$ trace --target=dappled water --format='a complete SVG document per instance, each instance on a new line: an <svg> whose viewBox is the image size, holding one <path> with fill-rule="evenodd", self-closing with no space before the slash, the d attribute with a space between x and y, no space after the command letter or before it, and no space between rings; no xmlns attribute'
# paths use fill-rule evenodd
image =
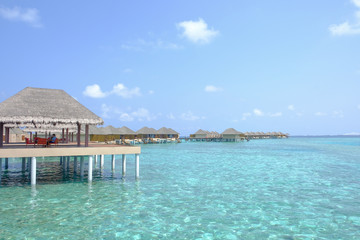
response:
<svg viewBox="0 0 360 240"><path fill-rule="evenodd" d="M134 156L127 156L127 174L126 178L121 177L121 156L117 156L115 173L111 171L109 155L105 160L105 167L102 171L98 165L94 169L92 184L87 182L87 165L84 178L74 172L72 161L68 170L59 164L59 159L51 158L38 159L38 186L30 187L28 171L21 172L21 159L10 159L8 169L2 171L0 193L0 238L34 238L39 239L58 238L81 239L216 239L360 239L360 138L290 138L288 139L259 140L237 143L184 143L178 144L144 145L140 157L140 181L135 181Z"/></svg>

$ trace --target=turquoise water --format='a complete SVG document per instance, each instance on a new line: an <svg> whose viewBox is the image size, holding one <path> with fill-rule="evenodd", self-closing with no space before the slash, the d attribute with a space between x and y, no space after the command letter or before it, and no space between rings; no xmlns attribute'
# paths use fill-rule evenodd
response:
<svg viewBox="0 0 360 240"><path fill-rule="evenodd" d="M140 181L134 180L134 156L128 156L127 175L125 179L121 178L121 156L117 157L115 174L110 170L110 157L105 158L105 168L101 171L98 166L94 170L94 182L88 183L85 175L84 179L73 173L72 163L69 171L64 172L56 159L38 159L38 185L33 189L29 184L29 175L21 173L21 159L10 159L8 171L3 168L0 192L0 239L183 239L360 239L360 138L290 138L275 140L253 140L249 142L233 143L191 143L152 145L143 145L140 160Z"/></svg>

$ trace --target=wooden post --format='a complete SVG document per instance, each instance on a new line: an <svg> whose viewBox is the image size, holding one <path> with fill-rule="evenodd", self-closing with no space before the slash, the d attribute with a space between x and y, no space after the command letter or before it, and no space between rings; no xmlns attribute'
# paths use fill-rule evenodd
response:
<svg viewBox="0 0 360 240"><path fill-rule="evenodd" d="M139 177L139 154L135 154L135 176L137 180Z"/></svg>
<svg viewBox="0 0 360 240"><path fill-rule="evenodd" d="M3 142L4 128L4 123L2 122L0 122L0 137L1 135L0 147L3 147Z"/></svg>
<svg viewBox="0 0 360 240"><path fill-rule="evenodd" d="M89 143L89 138L88 140L89 136L89 126L87 123L85 126L85 147L88 147Z"/></svg>
<svg viewBox="0 0 360 240"><path fill-rule="evenodd" d="M92 180L92 168L93 156L89 156L88 171L88 181L91 182Z"/></svg>
<svg viewBox="0 0 360 240"><path fill-rule="evenodd" d="M113 153L112 158L112 171L116 170L115 169L115 156Z"/></svg>
<svg viewBox="0 0 360 240"><path fill-rule="evenodd" d="M5 143L8 144L9 144L9 137L10 133L9 135L10 131L10 128L9 127L5 127Z"/></svg>
<svg viewBox="0 0 360 240"><path fill-rule="evenodd" d="M31 160L31 185L35 185L36 183L36 157L32 157Z"/></svg>
<svg viewBox="0 0 360 240"><path fill-rule="evenodd" d="M67 127L66 132L65 142L68 143L69 134L69 130Z"/></svg>
<svg viewBox="0 0 360 240"><path fill-rule="evenodd" d="M1 177L2 173L2 158L0 158L0 184L1 186L1 181L2 175Z"/></svg>
<svg viewBox="0 0 360 240"><path fill-rule="evenodd" d="M31 157L28 157L27 160L27 168L30 173L31 171Z"/></svg>
<svg viewBox="0 0 360 240"><path fill-rule="evenodd" d="M67 156L67 171L69 171L70 167L70 156Z"/></svg>
<svg viewBox="0 0 360 240"><path fill-rule="evenodd" d="M77 146L80 147L81 135L81 124L79 123L77 123L78 128L77 137Z"/></svg>
<svg viewBox="0 0 360 240"><path fill-rule="evenodd" d="M122 176L125 177L126 173L126 155L124 154L122 154Z"/></svg>
<svg viewBox="0 0 360 240"><path fill-rule="evenodd" d="M74 171L76 174L77 170L77 158L75 155L74 160Z"/></svg>
<svg viewBox="0 0 360 240"><path fill-rule="evenodd" d="M72 132L71 135L72 135L72 139L71 142L75 141L74 140L74 132Z"/></svg>
<svg viewBox="0 0 360 240"><path fill-rule="evenodd" d="M22 172L25 172L26 159L24 156L22 159Z"/></svg>
<svg viewBox="0 0 360 240"><path fill-rule="evenodd" d="M83 177L84 175L84 156L81 156L80 161L80 176Z"/></svg>
<svg viewBox="0 0 360 240"><path fill-rule="evenodd" d="M5 158L5 167L3 168L8 169L8 160L9 162L8 158Z"/></svg>

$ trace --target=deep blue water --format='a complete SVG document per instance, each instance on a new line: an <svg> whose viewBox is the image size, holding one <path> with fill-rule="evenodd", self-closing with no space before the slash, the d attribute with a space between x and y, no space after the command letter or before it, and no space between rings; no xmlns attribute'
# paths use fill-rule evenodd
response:
<svg viewBox="0 0 360 240"><path fill-rule="evenodd" d="M38 158L38 186L30 187L28 172L21 172L21 159L10 159L9 169L5 170L3 161L0 190L0 239L117 239L360 239L360 138L299 138L259 140L236 143L190 143L151 145L143 145L140 160L140 180L136 181L134 175L134 156L127 156L127 176L123 179L121 175L121 156L117 157L115 173L110 170L110 157L105 158L105 167L102 171L98 166L94 170L94 180L91 184L87 182L87 172L82 180L78 173L74 174L72 161L69 170L63 170L57 158Z"/></svg>

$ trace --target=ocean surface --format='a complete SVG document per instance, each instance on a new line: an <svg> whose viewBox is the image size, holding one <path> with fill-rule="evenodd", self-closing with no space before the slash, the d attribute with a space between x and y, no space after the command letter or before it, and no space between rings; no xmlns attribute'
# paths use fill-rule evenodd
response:
<svg viewBox="0 0 360 240"><path fill-rule="evenodd" d="M38 158L38 183L36 187L30 187L28 172L21 172L21 159L10 159L9 168L5 170L3 161L0 190L0 239L263 239L360 239L360 138L352 137L342 138L294 137L287 139L253 140L248 142L230 143L185 142L177 144L143 145L140 157L140 180L135 181L134 156L127 156L127 177L121 178L121 156L117 156L115 173L111 171L110 156L106 156L104 169L100 170L99 166L94 167L94 182L87 183L87 166L85 166L85 178L81 179L79 173L74 173L72 160L69 171L64 171L56 158Z"/></svg>

